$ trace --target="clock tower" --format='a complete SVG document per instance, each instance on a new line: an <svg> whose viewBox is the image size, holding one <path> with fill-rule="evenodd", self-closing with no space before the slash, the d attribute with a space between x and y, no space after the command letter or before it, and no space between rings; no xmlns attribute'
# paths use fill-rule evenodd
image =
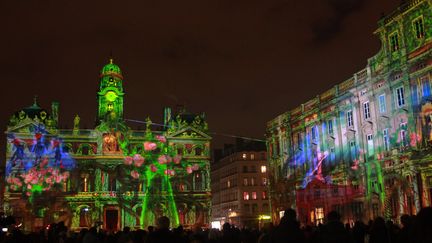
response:
<svg viewBox="0 0 432 243"><path fill-rule="evenodd" d="M122 83L123 81L123 77L119 66L113 63L113 59L110 59L110 62L103 67L100 74L100 86L98 94L97 92L98 104L98 109L97 124L99 124L103 121L107 121L112 122L119 121L123 119L123 97L124 95Z"/></svg>

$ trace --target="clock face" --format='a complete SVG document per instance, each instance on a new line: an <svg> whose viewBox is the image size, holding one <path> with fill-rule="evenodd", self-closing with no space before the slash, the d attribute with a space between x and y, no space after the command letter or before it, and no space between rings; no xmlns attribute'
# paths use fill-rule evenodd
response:
<svg viewBox="0 0 432 243"><path fill-rule="evenodd" d="M105 96L107 100L111 102L115 101L118 96L115 92L110 91L106 93Z"/></svg>

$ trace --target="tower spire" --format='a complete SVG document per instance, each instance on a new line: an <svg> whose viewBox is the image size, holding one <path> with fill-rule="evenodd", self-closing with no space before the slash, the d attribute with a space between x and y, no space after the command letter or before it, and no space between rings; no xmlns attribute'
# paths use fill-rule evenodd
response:
<svg viewBox="0 0 432 243"><path fill-rule="evenodd" d="M36 95L34 95L34 106L38 106L37 101L38 96Z"/></svg>

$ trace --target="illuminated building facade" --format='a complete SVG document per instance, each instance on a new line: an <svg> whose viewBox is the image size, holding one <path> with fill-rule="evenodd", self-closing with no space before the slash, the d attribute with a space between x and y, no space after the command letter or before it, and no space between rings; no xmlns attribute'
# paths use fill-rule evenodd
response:
<svg viewBox="0 0 432 243"><path fill-rule="evenodd" d="M280 212L288 207L297 208L301 223L317 223L322 221L325 214L332 210L340 211L345 222L358 219L365 220L380 216L396 220L403 214L416 214L421 207L432 205L432 98L431 94L432 46L432 2L427 0L417 0L404 3L394 12L379 20L376 32L382 43L381 49L376 55L369 59L366 68L356 73L349 79L295 108L275 118L267 124L267 140L270 169L271 204L273 220L277 222L280 218Z"/></svg>
<svg viewBox="0 0 432 243"><path fill-rule="evenodd" d="M7 180L4 197L4 210L18 218L24 225L25 229L37 229L49 223L63 221L74 231L100 223L105 230L116 231L126 226L133 228L142 228L155 224L155 219L163 215L170 216L172 226L180 225L189 226L195 225L207 226L210 219L211 198L210 189L210 138L204 114L191 114L183 110L173 115L170 108L164 109L164 123L161 129L156 130L148 118L145 130L134 130L127 126L123 117L123 77L120 68L112 60L102 68L100 75L100 88L97 94L97 123L94 129L80 129L80 118L75 116L73 129L58 129L59 104L54 101L50 112L40 107L36 100L32 106L22 109L12 116L7 128L6 173Z"/></svg>
<svg viewBox="0 0 432 243"><path fill-rule="evenodd" d="M268 173L267 175L268 164L265 151L240 150L226 156L212 164L211 170L212 208L212 225L222 225L227 222L238 227L247 227L259 229L264 223L270 220L270 207L268 199Z"/></svg>

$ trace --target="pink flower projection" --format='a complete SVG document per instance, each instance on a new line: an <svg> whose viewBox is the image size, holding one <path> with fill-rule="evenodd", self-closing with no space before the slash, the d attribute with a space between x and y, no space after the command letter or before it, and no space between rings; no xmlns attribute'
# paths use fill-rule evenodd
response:
<svg viewBox="0 0 432 243"><path fill-rule="evenodd" d="M136 154L124 157L124 164L128 166L127 169L131 171L127 172L135 179L137 179L142 175L148 170L153 173L159 173L163 175L174 176L180 172L185 171L188 175L200 169L200 167L198 164L188 165L190 164L182 165L182 155L173 155L170 151L166 146L167 140L164 136L157 135L154 137L156 142L146 141L143 143L144 147L144 150L142 154ZM161 148L156 151L162 151L159 153L154 150Z"/></svg>
<svg viewBox="0 0 432 243"><path fill-rule="evenodd" d="M141 166L144 162L145 161L144 157L143 157L139 154L135 154L133 158L134 164L136 167L141 167Z"/></svg>
<svg viewBox="0 0 432 243"><path fill-rule="evenodd" d="M133 157L130 156L126 156L124 160L124 164L127 165L132 165L133 161Z"/></svg>
<svg viewBox="0 0 432 243"><path fill-rule="evenodd" d="M173 160L175 164L180 164L182 157L179 155L175 155L177 156L174 156Z"/></svg>
<svg viewBox="0 0 432 243"><path fill-rule="evenodd" d="M151 164L150 167L151 172L155 173L156 171L157 173L157 167L155 165Z"/></svg>
<svg viewBox="0 0 432 243"><path fill-rule="evenodd" d="M11 189L16 191L21 189L27 195L31 195L33 189L36 185L43 191L50 191L53 187L58 186L68 179L70 175L68 171L62 172L59 168L48 167L48 159L44 158L41 162L39 166L36 166L28 170L27 172L16 175L14 174L9 176L6 180L9 184Z"/></svg>
<svg viewBox="0 0 432 243"><path fill-rule="evenodd" d="M165 136L160 135L156 135L156 139L160 142L162 143L166 143L167 141Z"/></svg>
<svg viewBox="0 0 432 243"><path fill-rule="evenodd" d="M138 179L140 175L136 170L132 170L131 172L131 176L135 179Z"/></svg>
<svg viewBox="0 0 432 243"><path fill-rule="evenodd" d="M144 150L147 151L152 151L156 149L157 148L157 144L153 142L149 142L148 141L144 142Z"/></svg>

